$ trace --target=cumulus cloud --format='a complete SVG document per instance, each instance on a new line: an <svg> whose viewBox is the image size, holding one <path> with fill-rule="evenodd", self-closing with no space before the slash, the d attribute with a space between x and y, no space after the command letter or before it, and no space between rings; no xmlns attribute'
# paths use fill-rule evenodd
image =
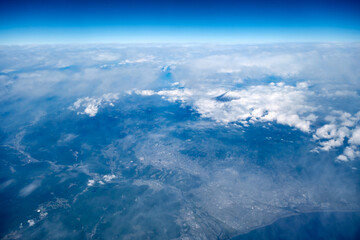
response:
<svg viewBox="0 0 360 240"><path fill-rule="evenodd" d="M360 145L360 127L357 127L352 133L352 135L350 139L349 138L349 143L352 144L356 145Z"/></svg>
<svg viewBox="0 0 360 240"><path fill-rule="evenodd" d="M94 176L94 179L89 179L87 183L88 188L89 187L92 187L97 183L101 184L99 185L104 185L105 183L109 183L114 179L116 178L116 175L112 174L108 174L106 175L102 175L104 176L100 177L97 175Z"/></svg>
<svg viewBox="0 0 360 240"><path fill-rule="evenodd" d="M350 131L347 127L343 127L345 126L339 128L337 125L333 124L327 124L322 127L321 127L316 130L316 134L314 136L315 139L322 139L326 141L324 141L320 142L321 148L323 150L327 151L334 147L338 147L343 145L344 139L349 136L350 132Z"/></svg>
<svg viewBox="0 0 360 240"><path fill-rule="evenodd" d="M68 108L71 110L78 111L78 114L85 114L91 117L95 117L98 112L99 108L105 105L108 105L113 106L113 102L117 100L119 96L119 94L110 93L106 94L105 94L98 98L94 98L88 97L78 99L73 105Z"/></svg>
<svg viewBox="0 0 360 240"><path fill-rule="evenodd" d="M92 186L95 184L95 180L91 179L89 180L88 181L87 186L91 187Z"/></svg>
<svg viewBox="0 0 360 240"><path fill-rule="evenodd" d="M32 219L31 219L27 221L29 225L29 227L31 227L35 225L35 221Z"/></svg>
<svg viewBox="0 0 360 240"><path fill-rule="evenodd" d="M264 122L271 121L297 128L305 132L310 132L310 123L316 120L316 116L312 113L316 108L307 102L307 95L312 94L307 90L307 86L304 82L295 86L290 86L283 83L272 83L268 85L251 86L245 89L236 90L216 89L191 89L185 88L181 89L163 90L157 92L145 90L141 91L135 89L134 93L145 96L157 94L172 102L177 101L190 105L203 117L212 119L218 122L226 124L233 122L238 122L246 124L258 121Z"/></svg>
<svg viewBox="0 0 360 240"><path fill-rule="evenodd" d="M360 128L358 124L360 117L360 111L353 115L349 113L340 111L334 111L329 115L324 118L329 122L329 123L317 129L315 134L313 136L314 139L319 141L320 147L314 150L328 151L334 148L343 146L347 138L349 146L345 147L343 154L339 155L337 159L341 161L345 161L352 160L360 156L360 152L358 150L358 145L360 145Z"/></svg>
<svg viewBox="0 0 360 240"><path fill-rule="evenodd" d="M103 178L105 182L111 182L112 178L113 179L117 177L113 174L107 174L109 175L104 175Z"/></svg>

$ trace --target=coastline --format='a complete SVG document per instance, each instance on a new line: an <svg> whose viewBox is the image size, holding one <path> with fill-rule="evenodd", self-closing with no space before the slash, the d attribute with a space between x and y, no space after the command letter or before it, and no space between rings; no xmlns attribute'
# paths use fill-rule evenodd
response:
<svg viewBox="0 0 360 240"><path fill-rule="evenodd" d="M281 224L283 224L279 222L282 222L286 220L289 221L294 221L295 218L299 219L303 218L310 217L310 220L317 220L315 219L321 216L331 215L333 216L342 214L357 215L357 217L360 224L360 210L360 209L356 209L352 210L351 209L345 210L336 210L330 209L332 210L316 211L305 211L297 213L291 214L287 214L283 216L277 218L267 224L264 224L260 226L256 227L253 228L245 232L241 232L230 238L232 240L234 240L253 239L251 235L256 235L255 231L266 231L266 228L273 228ZM305 223L302 223L302 226L306 226L309 222ZM282 229L285 231L292 231L292 229ZM360 225L359 226L359 233L360 231Z"/></svg>

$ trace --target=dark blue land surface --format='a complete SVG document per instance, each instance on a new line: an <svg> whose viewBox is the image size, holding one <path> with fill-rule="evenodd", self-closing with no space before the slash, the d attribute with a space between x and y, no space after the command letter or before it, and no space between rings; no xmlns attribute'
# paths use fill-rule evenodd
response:
<svg viewBox="0 0 360 240"><path fill-rule="evenodd" d="M302 239L325 240L335 239L338 240L353 240L360 239L360 212L324 212L322 213L306 213L298 215L282 218L267 226L256 229L250 232L233 238L233 240L251 240L256 239L281 240Z"/></svg>

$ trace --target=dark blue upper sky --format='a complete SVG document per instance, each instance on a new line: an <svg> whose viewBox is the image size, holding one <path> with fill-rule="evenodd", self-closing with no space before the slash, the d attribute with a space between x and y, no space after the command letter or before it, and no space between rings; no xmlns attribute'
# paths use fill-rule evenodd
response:
<svg viewBox="0 0 360 240"><path fill-rule="evenodd" d="M293 1L270 0L236 1L225 0L219 1L203 0L183 1L145 1L75 0L38 0L34 1L2 0L0 6L0 43L86 42L169 42L173 41L232 42L311 41L360 41L360 1L336 1L332 0L320 1L313 0Z"/></svg>

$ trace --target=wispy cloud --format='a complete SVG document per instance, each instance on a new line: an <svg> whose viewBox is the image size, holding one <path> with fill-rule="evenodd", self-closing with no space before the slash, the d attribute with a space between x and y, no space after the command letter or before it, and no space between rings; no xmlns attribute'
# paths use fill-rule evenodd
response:
<svg viewBox="0 0 360 240"><path fill-rule="evenodd" d="M34 180L34 181L26 186L20 190L19 195L19 196L23 197L27 197L29 195L41 185L41 181L39 180Z"/></svg>

